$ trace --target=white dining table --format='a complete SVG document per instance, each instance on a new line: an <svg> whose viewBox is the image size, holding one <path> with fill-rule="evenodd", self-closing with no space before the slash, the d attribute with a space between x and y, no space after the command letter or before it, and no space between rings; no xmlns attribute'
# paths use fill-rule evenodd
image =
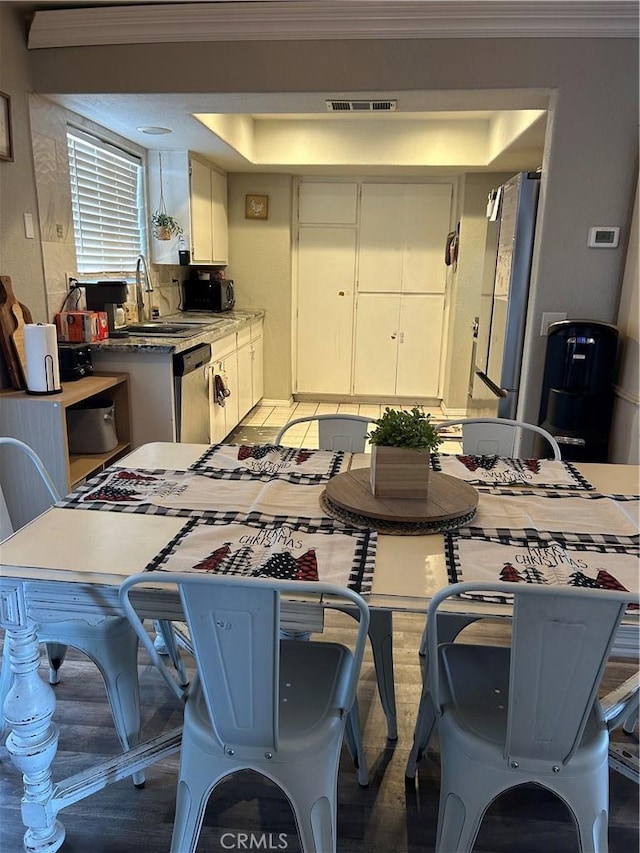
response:
<svg viewBox="0 0 640 853"><path fill-rule="evenodd" d="M12 669L19 677L21 695L12 694L13 728L6 747L24 776L22 818L26 828L25 850L53 852L63 844L65 831L58 812L109 784L132 775L170 751L179 749L179 738L169 738L110 759L99 768L54 784L50 770L56 748L54 691L38 674L40 655L37 633L39 621L54 622L76 618L90 621L123 614L118 601L118 588L125 577L144 571L162 549L184 526L186 518L173 515L100 511L54 506L5 540L0 547L0 621L12 650ZM385 615L380 624L390 633L392 611L425 613L432 594L449 583L443 535L434 533L427 535L378 535L372 586L367 598L371 610ZM116 463L118 468L187 470L207 450L206 445L153 443L140 447ZM600 493L638 495L639 466L585 463L574 466ZM486 614L505 614L505 605L461 601L458 607ZM364 453L348 458L351 468L368 466L370 457ZM389 673L389 701L393 700L393 672ZM637 631L637 617L628 616L631 631ZM180 613L178 603L168 616Z"/></svg>

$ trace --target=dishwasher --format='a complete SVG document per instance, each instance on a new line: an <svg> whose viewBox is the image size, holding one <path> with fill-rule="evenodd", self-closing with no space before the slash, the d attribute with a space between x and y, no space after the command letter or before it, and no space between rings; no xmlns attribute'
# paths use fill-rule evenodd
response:
<svg viewBox="0 0 640 853"><path fill-rule="evenodd" d="M191 443L210 443L210 417L208 365L211 359L212 350L210 344L202 344L173 356L173 368L175 405L176 441Z"/></svg>

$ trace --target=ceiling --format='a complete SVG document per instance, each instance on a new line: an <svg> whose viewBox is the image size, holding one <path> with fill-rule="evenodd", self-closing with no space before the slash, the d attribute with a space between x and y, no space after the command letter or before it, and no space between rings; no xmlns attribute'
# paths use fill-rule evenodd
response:
<svg viewBox="0 0 640 853"><path fill-rule="evenodd" d="M450 174L459 172L532 170L542 165L549 91L452 91L198 94L43 94L68 109L149 150L191 150L231 172L270 172L334 174ZM40 10L68 9L57 30L61 46L68 38L78 38L77 43L103 43L105 27L96 25L93 13L114 26L109 31L116 41L135 41L130 24L142 25L151 9L137 2L128 4L89 2L42 2L17 4L29 15ZM201 26L209 15L225 14L225 25L245 26L250 8L267 1L257 0L249 4L237 1L203 4L198 8L211 10L200 14L197 6L182 6L178 18L169 17L177 4L157 4L153 22L164 21L166 33L159 27L154 36L143 40L176 40L176 21L184 22L191 13ZM264 6L281 14L281 32L264 38L280 36L305 14L318 14L324 6L343 11L354 3L332 3L325 0L294 4L283 0ZM396 105L395 112L328 113L326 99L391 99ZM530 13L534 5L540 14L545 4L515 3L505 0L500 11L508 7L523 15L519 26L532 27ZM40 45L32 27L29 48L49 46L55 19L50 17L40 25ZM372 27L377 25L376 16L387 2L358 0L358 10L368 10ZM413 14L421 9L430 14L443 3L414 2L398 4ZM456 23L467 27L469 9L491 10L496 4L464 2L465 14ZM143 127L161 127L171 131L164 135L145 134ZM571 10L589 3L559 4ZM191 31L184 30L184 39L198 37ZM433 17L423 24L432 27ZM626 2L613 5L626 9ZM550 26L559 26L550 16ZM345 17L345 27L354 19ZM482 35L496 35L487 29ZM582 24L588 15L575 21Z"/></svg>

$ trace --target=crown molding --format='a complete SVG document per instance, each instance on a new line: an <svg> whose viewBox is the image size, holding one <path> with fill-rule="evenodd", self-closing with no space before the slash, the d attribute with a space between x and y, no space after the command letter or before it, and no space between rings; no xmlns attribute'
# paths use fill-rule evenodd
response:
<svg viewBox="0 0 640 853"><path fill-rule="evenodd" d="M30 30L28 48L35 49L98 45L270 40L316 40L434 38L603 38L637 38L639 30L638 0L549 0L445 0L263 0L248 2L230 0L230 2L164 3L36 11Z"/></svg>

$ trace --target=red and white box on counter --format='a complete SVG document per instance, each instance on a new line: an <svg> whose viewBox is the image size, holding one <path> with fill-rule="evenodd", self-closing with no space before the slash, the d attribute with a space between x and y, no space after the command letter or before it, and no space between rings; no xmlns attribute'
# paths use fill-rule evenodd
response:
<svg viewBox="0 0 640 853"><path fill-rule="evenodd" d="M68 342L83 342L90 343L106 339L108 335L108 325L106 312L98 311L68 311L55 314L55 322L59 341Z"/></svg>

